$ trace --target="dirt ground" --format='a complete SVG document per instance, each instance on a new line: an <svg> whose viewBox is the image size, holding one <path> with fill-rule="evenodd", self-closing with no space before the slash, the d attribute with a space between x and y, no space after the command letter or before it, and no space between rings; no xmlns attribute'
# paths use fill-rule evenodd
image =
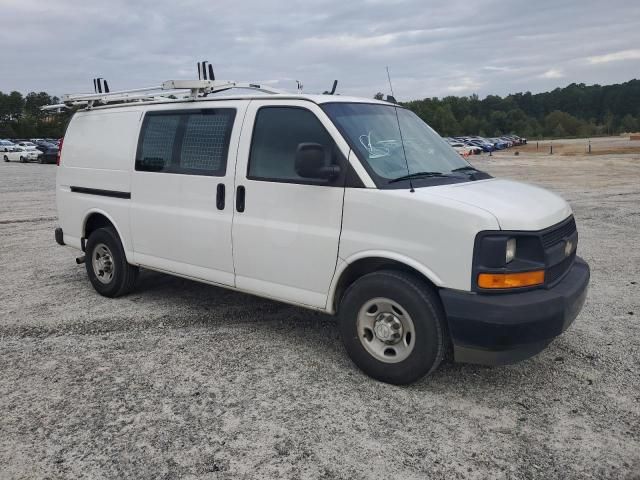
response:
<svg viewBox="0 0 640 480"><path fill-rule="evenodd" d="M537 141L533 140L526 145L513 148L512 152L517 151L524 153L540 155L554 154L555 155L568 155L572 156L591 153L592 156L596 155L615 154L635 154L640 153L640 140L630 140L631 136L629 134L613 137L601 137L586 139L544 140ZM591 146L591 152L589 152L589 146Z"/></svg>
<svg viewBox="0 0 640 480"><path fill-rule="evenodd" d="M99 296L89 284L83 266L75 265L75 251L55 245L54 179L56 166L0 162L0 479L121 478L151 479L322 478L538 479L640 479L640 247L640 141L636 152L598 155L551 155L526 150L473 157L471 162L495 175L527 181L555 190L572 203L580 232L579 252L592 266L592 279L587 305L572 327L539 356L516 365L497 368L449 364L412 386L398 387L375 382L356 369L344 353L333 317L148 271L144 272L135 293L113 301ZM603 151L616 150L619 139L599 140Z"/></svg>

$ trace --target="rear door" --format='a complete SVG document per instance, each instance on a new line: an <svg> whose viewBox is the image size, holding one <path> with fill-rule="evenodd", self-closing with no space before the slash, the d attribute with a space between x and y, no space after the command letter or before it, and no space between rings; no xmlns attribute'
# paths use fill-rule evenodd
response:
<svg viewBox="0 0 640 480"><path fill-rule="evenodd" d="M289 100L252 100L247 111L239 149L236 173L236 209L233 228L233 244L237 287L274 298L321 308L326 306L327 295L336 265L341 226L344 189L347 167L348 147L326 115L316 104L307 101ZM335 163L341 166L342 174L333 182L312 181L298 176L294 167L296 149L300 143L319 143L332 152Z"/></svg>
<svg viewBox="0 0 640 480"><path fill-rule="evenodd" d="M237 144L246 103L229 101L185 110L158 110L146 112L142 124L132 181L131 225L136 263L149 267L221 284L234 285L231 233L233 210L232 198Z"/></svg>

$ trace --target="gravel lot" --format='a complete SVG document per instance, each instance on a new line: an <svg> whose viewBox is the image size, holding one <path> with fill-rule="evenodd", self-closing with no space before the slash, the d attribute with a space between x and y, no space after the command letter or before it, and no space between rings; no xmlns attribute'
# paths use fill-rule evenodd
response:
<svg viewBox="0 0 640 480"><path fill-rule="evenodd" d="M640 247L640 145L636 153L585 156L503 153L472 158L473 163L495 175L529 181L557 191L572 203L581 235L579 252L592 266L592 281L586 306L572 327L539 356L514 366L490 368L467 365L444 365L432 376L405 388L378 383L361 374L349 361L340 343L335 319L321 314L148 271L144 271L135 293L115 301L100 297L90 286L83 267L75 265L75 251L55 245L54 165L0 163L0 479L114 478L164 479L181 478L465 478L469 479L640 478Z"/></svg>

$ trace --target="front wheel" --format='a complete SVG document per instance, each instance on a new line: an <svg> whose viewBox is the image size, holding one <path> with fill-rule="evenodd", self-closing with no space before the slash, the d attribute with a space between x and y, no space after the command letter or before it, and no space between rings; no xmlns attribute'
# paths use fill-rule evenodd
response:
<svg viewBox="0 0 640 480"><path fill-rule="evenodd" d="M5 162L9 162L9 160L8 156L4 155L4 160Z"/></svg>
<svg viewBox="0 0 640 480"><path fill-rule="evenodd" d="M399 271L385 270L365 275L352 284L345 293L340 305L340 327L342 339L348 354L355 364L368 375L381 381L394 384L405 384L413 382L435 370L443 359L447 343L446 320L438 295L423 281L417 276Z"/></svg>
<svg viewBox="0 0 640 480"><path fill-rule="evenodd" d="M20 163L25 163L25 161L24 157L21 156L20 159Z"/></svg>
<svg viewBox="0 0 640 480"><path fill-rule="evenodd" d="M85 263L88 276L90 281L97 292L106 297L117 297L128 293L134 288L139 269L127 263L124 250L118 235L114 228L110 227L98 229L91 233L87 241L86 248Z"/></svg>

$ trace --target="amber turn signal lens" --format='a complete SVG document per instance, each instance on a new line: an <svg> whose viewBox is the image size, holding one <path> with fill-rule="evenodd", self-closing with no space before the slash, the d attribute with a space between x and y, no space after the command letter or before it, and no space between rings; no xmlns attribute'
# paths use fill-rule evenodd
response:
<svg viewBox="0 0 640 480"><path fill-rule="evenodd" d="M482 273L478 275L478 285L480 288L491 289L505 289L539 285L544 283L544 270L537 270L539 271L534 271L514 273L498 273L500 274Z"/></svg>

